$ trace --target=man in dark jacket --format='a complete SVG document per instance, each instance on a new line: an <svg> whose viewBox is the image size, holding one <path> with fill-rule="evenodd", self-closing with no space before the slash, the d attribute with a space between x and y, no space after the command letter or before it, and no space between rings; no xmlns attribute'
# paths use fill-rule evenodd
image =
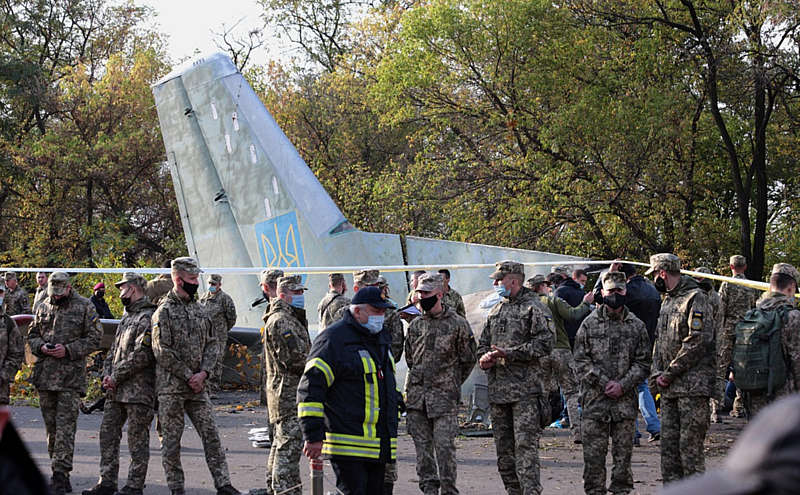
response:
<svg viewBox="0 0 800 495"><path fill-rule="evenodd" d="M658 321L661 304L661 295L651 282L637 273L634 265L624 263L620 269L627 277L626 307L638 318L644 323L648 334L651 353L655 335L655 331ZM650 434L649 441L655 441L660 439L661 425L658 417L654 400L648 386L647 379L637 386L639 409L646 423L646 429ZM634 445L639 445L640 434L638 428L638 417L635 423Z"/></svg>
<svg viewBox="0 0 800 495"><path fill-rule="evenodd" d="M90 298L91 302L93 303L100 318L109 319L113 319L114 317L107 303L104 298L105 294L105 286L103 282L99 282L94 287L93 294Z"/></svg>
<svg viewBox="0 0 800 495"><path fill-rule="evenodd" d="M585 294L583 287L579 281L582 280L584 284L587 277L584 270L577 269L572 272L572 278L567 277L558 287L555 291L554 295L563 299L573 307L579 306L583 301ZM565 329L569 337L570 342L570 346L574 348L574 342L577 331L583 319L573 321L565 321Z"/></svg>
<svg viewBox="0 0 800 495"><path fill-rule="evenodd" d="M343 318L319 334L312 347L297 391L298 413L305 442L303 452L310 459L329 458L337 479L337 489L346 495L373 495L383 493L385 463L394 463L396 458L398 411L400 395L395 378L395 364L390 349L392 341L390 333L383 325L385 310L392 304L385 300L379 287L367 286L356 292Z"/></svg>

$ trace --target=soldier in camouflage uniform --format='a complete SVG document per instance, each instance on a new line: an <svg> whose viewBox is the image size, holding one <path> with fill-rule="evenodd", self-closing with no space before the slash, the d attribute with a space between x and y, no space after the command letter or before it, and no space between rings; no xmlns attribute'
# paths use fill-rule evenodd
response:
<svg viewBox="0 0 800 495"><path fill-rule="evenodd" d="M496 293L503 299L491 309L480 336L478 350L480 367L487 372L489 398L497 457L498 470L508 493L512 495L528 495L542 493L538 451L544 400L539 377L543 372L541 360L551 353L553 345L553 335L547 319L535 294L523 285L524 269L522 264L512 261L497 262L495 272L491 275Z"/></svg>
<svg viewBox="0 0 800 495"><path fill-rule="evenodd" d="M277 298L272 301L268 311L264 316L265 325L264 344L267 354L266 384L269 416L269 420L275 430L267 465L267 470L271 471L272 493L301 495L302 491L299 470L299 461L302 454L303 441L296 406L297 387L304 370L307 355L311 345L307 327L296 315L296 309L303 309L305 287L301 284L301 276L287 276L279 279L277 286Z"/></svg>
<svg viewBox="0 0 800 495"><path fill-rule="evenodd" d="M3 279L0 279L0 405L9 405L10 384L14 381L16 374L24 357L24 345L22 336L14 320L4 313L2 306L2 299L5 297L6 289Z"/></svg>
<svg viewBox="0 0 800 495"><path fill-rule="evenodd" d="M416 286L420 277L428 272L424 270L417 270L412 273L412 276L409 284L410 284L411 289L407 297L406 301L406 305L411 304L415 295Z"/></svg>
<svg viewBox="0 0 800 495"><path fill-rule="evenodd" d="M638 412L638 400L637 387L648 374L651 362L649 338L644 323L625 307L626 277L621 271L603 273L602 280L603 304L583 321L576 335L574 353L575 367L580 380L583 402L583 420L582 427L584 466L584 491L590 495L601 495L606 493L606 459L609 436L612 440L613 467L609 491L613 493L629 493L634 489L631 462L633 445L630 440L634 433L634 421Z"/></svg>
<svg viewBox="0 0 800 495"><path fill-rule="evenodd" d="M577 377L574 369L573 354L564 323L568 321L579 321L586 317L591 311L590 305L594 300L594 292L587 293L579 306L573 307L563 299L549 294L546 278L542 275L538 274L526 281L525 285L536 293L552 319L556 335L553 351L548 359L552 372L552 378L559 387L566 400L567 410L573 442L579 445L582 441L581 432L581 417L579 411L580 396Z"/></svg>
<svg viewBox="0 0 800 495"><path fill-rule="evenodd" d="M228 332L235 325L237 316L235 304L231 296L222 290L222 277L218 274L213 274L208 277L209 290L200 298L200 304L206 309L212 322L219 349L219 355L210 380L208 384L211 392L221 389L224 356L227 349Z"/></svg>
<svg viewBox="0 0 800 495"><path fill-rule="evenodd" d="M443 298L443 276L439 274L426 274L419 278L416 290L418 297L417 304L423 315L410 323L405 344L405 353L408 370L406 377L406 402L408 431L414 442L416 453L416 469L421 491L427 495L433 494L452 495L459 493L456 487L456 457L455 438L458 433L457 417L461 386L469 375L476 362L476 344L469 323L452 308L442 304Z"/></svg>
<svg viewBox="0 0 800 495"><path fill-rule="evenodd" d="M48 277L47 273L43 272L37 272L36 281L37 279L37 286L34 298L32 309L34 315L39 305L46 299L47 295L47 283Z"/></svg>
<svg viewBox="0 0 800 495"><path fill-rule="evenodd" d="M346 283L344 277L341 273L331 273L329 276L329 291L320 302L317 308L319 319L319 324L320 330L323 330L335 322L334 318L341 308L349 306L351 300L344 295L347 289Z"/></svg>
<svg viewBox="0 0 800 495"><path fill-rule="evenodd" d="M46 429L49 454L53 471L52 488L56 495L71 491L69 476L73 466L74 443L80 397L85 394L87 385L86 368L86 357L98 347L102 332L100 321L94 306L89 300L78 295L71 286L68 274L54 271L49 277L48 298L39 306L29 330L27 340L32 353L37 357L31 381L39 393L40 406Z"/></svg>
<svg viewBox="0 0 800 495"><path fill-rule="evenodd" d="M722 319L722 305L719 293L714 289L713 280L695 276L695 279L708 297L708 301L711 306L714 324L715 346L716 344L715 353L719 346ZM721 386L721 382L717 379L715 382L713 392L710 401L710 421L713 423L723 423L716 412L719 402L723 399L724 393L724 386ZM697 267L692 271L703 273L713 273L708 267Z"/></svg>
<svg viewBox="0 0 800 495"><path fill-rule="evenodd" d="M786 383L770 397L766 392L744 392L744 399L748 414L748 421L754 417L769 404L782 396L800 391L800 311L796 306L796 298L797 288L800 283L800 272L792 265L785 263L778 263L773 266L770 278L770 291L764 294L757 303L756 307L765 311L776 310L783 307L788 310L786 314L781 332L782 349L787 371Z"/></svg>
<svg viewBox="0 0 800 495"><path fill-rule="evenodd" d="M721 301L722 324L717 334L717 375L718 383L717 388L724 388L728 380L729 368L732 361L732 355L735 338L735 325L742 320L747 312L754 307L759 293L754 289L745 286L727 282L723 282L720 287L719 293ZM733 278L746 280L745 273L747 266L746 257L739 255L733 255L729 261ZM734 417L744 416L745 413L741 391L737 389L736 396L730 415Z"/></svg>
<svg viewBox="0 0 800 495"><path fill-rule="evenodd" d="M145 294L152 303L158 306L167 295L173 289L173 282L170 274L160 274L158 277L148 282L145 290ZM171 268L171 261L167 260L162 264L162 268Z"/></svg>
<svg viewBox="0 0 800 495"><path fill-rule="evenodd" d="M655 286L658 290L666 293L661 306L654 347L651 374L648 383L654 396L661 392L661 463L662 477L665 484L705 471L703 444L709 425L709 400L715 384L715 346L713 312L707 296L694 279L680 274L680 259L672 253L662 253L651 256L651 267L647 273L656 272Z"/></svg>
<svg viewBox="0 0 800 495"><path fill-rule="evenodd" d="M13 272L6 272L5 277L6 293L3 302L4 311L7 315L12 316L22 314L30 314L31 312L27 293L24 288L18 285L17 273Z"/></svg>
<svg viewBox="0 0 800 495"><path fill-rule="evenodd" d="M466 312L462 297L450 284L451 277L449 269L441 269L437 272L444 276L444 290L442 303L447 306L454 309L457 313L463 317L466 317Z"/></svg>
<svg viewBox="0 0 800 495"><path fill-rule="evenodd" d="M117 328L114 340L104 362L102 385L107 392L99 438L101 455L100 466L100 481L92 489L83 491L83 495L114 495L117 491L119 467L119 450L123 427L127 423L130 463L127 482L119 493L127 495L141 495L145 482L150 454L149 445L149 429L154 416L155 396L155 359L152 348L151 318L156 308L144 294L147 282L141 275L127 271L115 286L120 289L120 295L125 311Z"/></svg>
<svg viewBox="0 0 800 495"><path fill-rule="evenodd" d="M228 467L215 422L212 408L205 384L216 362L219 349L210 318L196 300L200 270L194 258L180 257L171 262L173 288L158 307L152 318L152 341L156 364L156 392L159 405L158 414L161 425L162 443L162 463L172 495L184 495L184 475L180 460L181 440L184 429L184 415L188 415L202 442L206 460L219 495L240 493L231 486Z"/></svg>

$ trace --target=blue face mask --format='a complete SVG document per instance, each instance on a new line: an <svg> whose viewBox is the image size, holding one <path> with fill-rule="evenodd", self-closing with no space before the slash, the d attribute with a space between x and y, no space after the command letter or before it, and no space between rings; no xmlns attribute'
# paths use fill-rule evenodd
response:
<svg viewBox="0 0 800 495"><path fill-rule="evenodd" d="M494 285L493 287L497 295L501 297L509 297L511 292L508 288L506 288L502 283L500 284Z"/></svg>
<svg viewBox="0 0 800 495"><path fill-rule="evenodd" d="M384 315L370 315L367 322L363 326L367 328L371 334L377 334L382 330L385 318Z"/></svg>
<svg viewBox="0 0 800 495"><path fill-rule="evenodd" d="M211 293L216 293L218 289L217 288L216 286L209 286L208 292L209 291Z"/></svg>
<svg viewBox="0 0 800 495"><path fill-rule="evenodd" d="M305 304L304 295L305 294L300 294L296 295L293 295L292 298L291 306L292 306L299 309L304 309Z"/></svg>
<svg viewBox="0 0 800 495"><path fill-rule="evenodd" d="M0 305L1 307L4 300L4 297L0 297Z"/></svg>

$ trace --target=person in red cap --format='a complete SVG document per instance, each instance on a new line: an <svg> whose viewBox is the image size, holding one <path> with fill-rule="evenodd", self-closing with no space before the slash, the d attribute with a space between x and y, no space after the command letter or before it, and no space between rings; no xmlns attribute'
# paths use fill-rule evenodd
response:
<svg viewBox="0 0 800 495"><path fill-rule="evenodd" d="M103 282L99 282L94 287L93 294L90 298L91 302L93 303L100 318L107 319L113 319L114 317L108 305L104 299L105 293L105 286Z"/></svg>

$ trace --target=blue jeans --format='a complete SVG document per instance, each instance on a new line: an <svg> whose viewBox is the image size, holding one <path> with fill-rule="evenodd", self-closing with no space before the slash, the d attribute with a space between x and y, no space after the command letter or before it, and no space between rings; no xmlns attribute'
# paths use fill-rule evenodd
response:
<svg viewBox="0 0 800 495"><path fill-rule="evenodd" d="M645 381L637 387L639 405L639 409L646 423L646 430L651 434L660 433L661 425L656 410L655 402L649 390L646 378ZM638 429L638 417L635 423L635 438L642 437Z"/></svg>

